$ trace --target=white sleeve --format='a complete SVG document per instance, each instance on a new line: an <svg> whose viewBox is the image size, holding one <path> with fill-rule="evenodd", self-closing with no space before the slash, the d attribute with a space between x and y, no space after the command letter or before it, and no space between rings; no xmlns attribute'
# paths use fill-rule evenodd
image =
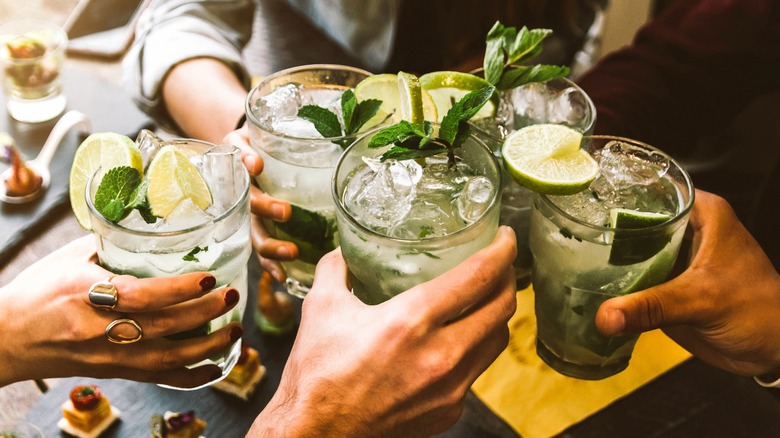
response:
<svg viewBox="0 0 780 438"><path fill-rule="evenodd" d="M161 86L166 75L177 64L189 59L207 57L222 61L233 70L248 89L251 79L242 62L241 50L251 36L255 7L254 0L154 0L138 20L133 44L123 61L124 85L138 106L159 123L167 128L177 130L162 101Z"/></svg>

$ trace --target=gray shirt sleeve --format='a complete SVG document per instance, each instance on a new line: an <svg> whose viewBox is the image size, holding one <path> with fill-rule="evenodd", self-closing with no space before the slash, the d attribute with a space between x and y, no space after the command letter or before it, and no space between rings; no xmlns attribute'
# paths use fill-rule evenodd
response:
<svg viewBox="0 0 780 438"><path fill-rule="evenodd" d="M168 73L175 65L189 59L205 57L220 60L235 72L244 85L248 89L251 79L242 62L241 51L251 36L255 7L254 0L155 0L143 13L137 25L135 39L123 62L124 81L126 88L138 106L165 128L179 131L162 102L161 90L162 82Z"/></svg>

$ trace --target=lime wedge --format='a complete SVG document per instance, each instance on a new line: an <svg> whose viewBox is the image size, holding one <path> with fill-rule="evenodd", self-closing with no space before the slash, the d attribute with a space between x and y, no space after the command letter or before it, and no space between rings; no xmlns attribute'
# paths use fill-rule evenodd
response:
<svg viewBox="0 0 780 438"><path fill-rule="evenodd" d="M400 100L398 75L392 74L382 74L370 76L362 81L355 87L354 92L358 101L363 101L369 99L377 99L383 101L376 115L365 124L362 130L370 129L386 119L390 116L390 121L395 124L402 119L401 112L399 109ZM430 94L425 90L421 88L421 95L424 119L431 121L439 120L435 104Z"/></svg>
<svg viewBox="0 0 780 438"><path fill-rule="evenodd" d="M160 149L149 165L146 176L149 182L147 197L152 212L155 216L165 218L184 200L189 199L200 208L204 210L212 204L212 197L206 182L184 152L173 145L168 145Z"/></svg>
<svg viewBox="0 0 780 438"><path fill-rule="evenodd" d="M505 141L502 150L503 159L508 172L516 182L536 192L551 195L570 195L583 190L597 177L599 170L597 162L585 151L580 148L582 134L566 126L553 124L539 124L525 127L509 135Z"/></svg>
<svg viewBox="0 0 780 438"><path fill-rule="evenodd" d="M614 208L610 210L610 227L615 228L629 229L646 228L663 223L672 218L668 214L649 212L644 212L620 208Z"/></svg>
<svg viewBox="0 0 780 438"><path fill-rule="evenodd" d="M642 262L654 256L666 246L671 238L670 233L660 232L643 235L622 235L616 233L610 253L609 263L612 265L623 266ZM610 212L610 227L617 229L638 229L650 227L664 223L671 219L671 215L660 213L638 211L620 208L613 208ZM661 273L667 275L670 267Z"/></svg>
<svg viewBox="0 0 780 438"><path fill-rule="evenodd" d="M425 119L423 107L422 89L420 83L419 78L412 74L404 72L399 72L397 76L397 86L399 94L399 102L398 107L400 111L401 119L417 124L422 124Z"/></svg>
<svg viewBox="0 0 780 438"><path fill-rule="evenodd" d="M69 196L73 211L80 226L86 230L91 230L91 223L87 207L85 190L88 179L99 167L103 174L113 167L126 166L133 167L143 175L142 157L137 147L130 138L116 133L96 133L90 135L80 144L75 153L69 177Z"/></svg>
<svg viewBox="0 0 780 438"><path fill-rule="evenodd" d="M469 92L490 86L491 84L482 78L471 74L454 71L438 71L425 74L420 77L420 82L423 89L429 92L435 103L438 114L442 118L453 105ZM494 117L498 105L498 96L496 93L480 110L471 120Z"/></svg>

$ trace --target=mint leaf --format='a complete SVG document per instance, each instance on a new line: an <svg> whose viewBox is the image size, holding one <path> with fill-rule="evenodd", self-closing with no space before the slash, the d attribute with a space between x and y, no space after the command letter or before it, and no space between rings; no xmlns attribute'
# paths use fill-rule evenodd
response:
<svg viewBox="0 0 780 438"><path fill-rule="evenodd" d="M344 132L346 136L354 132L353 127L353 118L357 104L357 100L352 90L349 89L342 93L341 99L342 117L344 124Z"/></svg>
<svg viewBox="0 0 780 438"><path fill-rule="evenodd" d="M551 65L537 65L530 67L516 67L505 72L498 83L497 88L505 90L513 88L530 83L537 82L545 82L552 79L563 77L569 74L570 70L568 67Z"/></svg>
<svg viewBox="0 0 780 438"><path fill-rule="evenodd" d="M192 249L189 253L182 257L183 262L184 261L190 261L199 262L199 260L196 256L197 253L208 251L208 246L202 247L196 246L196 247Z"/></svg>
<svg viewBox="0 0 780 438"><path fill-rule="evenodd" d="M485 79L499 89L504 90L514 88L532 82L542 82L566 76L569 72L569 68L561 66L541 66L512 68L508 67L529 61L542 52L542 41L553 32L548 29L529 29L524 26L519 32L513 27L506 27L497 21L488 33L486 39L486 51L483 65ZM526 73L515 72L519 69L523 70L530 69L534 71ZM505 77L511 75L510 79Z"/></svg>
<svg viewBox="0 0 780 438"><path fill-rule="evenodd" d="M427 125L431 131L426 130L426 125L421 126L404 120L396 124L383 129L376 133L370 140L368 146L370 148L376 148L388 145L394 143L402 143L408 141L406 140L429 136L432 130L432 126L429 122Z"/></svg>
<svg viewBox="0 0 780 438"><path fill-rule="evenodd" d="M368 99L358 103L356 108L352 116L351 128L347 130L347 134L353 134L358 132L378 111L382 104L382 100L374 99Z"/></svg>
<svg viewBox="0 0 780 438"><path fill-rule="evenodd" d="M147 192L149 184L149 180L144 178L135 190L134 190L129 203L128 203L127 207L137 209L145 222L149 224L155 224L158 218L152 212L147 197Z"/></svg>
<svg viewBox="0 0 780 438"><path fill-rule="evenodd" d="M298 117L302 118L311 122L319 133L326 138L339 137L343 135L340 123L336 114L326 109L316 105L305 105L298 110Z"/></svg>
<svg viewBox="0 0 780 438"><path fill-rule="evenodd" d="M291 241L297 245L299 250L298 259L315 265L323 255L337 247L334 241L337 228L335 220L330 219L317 212L305 209L291 203L291 218L285 222L275 223L278 238Z"/></svg>
<svg viewBox="0 0 780 438"><path fill-rule="evenodd" d="M442 140L449 144L453 144L459 132L461 123L467 121L476 114L495 92L495 87L490 86L481 89L473 91L467 94L451 107L442 120L439 135Z"/></svg>
<svg viewBox="0 0 780 438"><path fill-rule="evenodd" d="M116 223L123 219L132 210L128 206L132 196L141 179L140 174L136 169L128 166L121 166L110 169L104 176L95 194L94 203L96 210L108 220L112 222Z"/></svg>

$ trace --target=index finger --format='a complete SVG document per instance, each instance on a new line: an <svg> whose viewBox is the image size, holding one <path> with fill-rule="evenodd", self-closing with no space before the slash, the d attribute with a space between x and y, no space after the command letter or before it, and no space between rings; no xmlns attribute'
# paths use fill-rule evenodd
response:
<svg viewBox="0 0 780 438"><path fill-rule="evenodd" d="M502 279L502 274L510 268L516 256L516 235L510 227L501 226L491 244L468 258L454 268L434 279L406 291L395 298L404 300L413 308L423 312L429 312L426 316L441 324L447 323L492 294Z"/></svg>
<svg viewBox="0 0 780 438"><path fill-rule="evenodd" d="M112 309L116 312L139 312L160 309L203 296L216 286L216 280L214 276L208 273L201 272L191 273L170 277L139 278L129 275L112 275L106 270L109 281L116 288L117 296L116 306ZM84 293L83 296L86 303L91 305L88 294Z"/></svg>
<svg viewBox="0 0 780 438"><path fill-rule="evenodd" d="M262 158L252 149L249 143L248 129L247 129L246 122L242 127L227 134L223 140L224 142L235 146L239 148L241 152L242 160L250 175L255 176L259 175L262 172L264 165Z"/></svg>

